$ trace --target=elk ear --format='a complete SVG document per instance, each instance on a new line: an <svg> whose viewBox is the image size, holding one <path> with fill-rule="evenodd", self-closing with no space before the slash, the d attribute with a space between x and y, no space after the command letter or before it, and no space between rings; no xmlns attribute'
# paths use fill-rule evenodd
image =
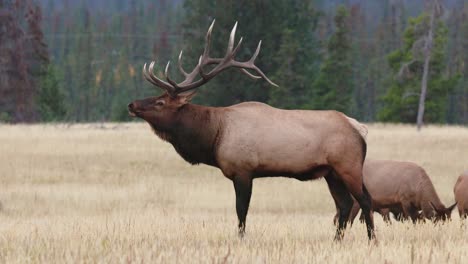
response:
<svg viewBox="0 0 468 264"><path fill-rule="evenodd" d="M450 212L454 209L457 204L457 202L455 202L455 203L447 208L447 211Z"/></svg>
<svg viewBox="0 0 468 264"><path fill-rule="evenodd" d="M435 205L431 202L429 202L431 206L434 211L434 212L439 213L440 213L440 212Z"/></svg>
<svg viewBox="0 0 468 264"><path fill-rule="evenodd" d="M189 103L195 95L196 95L197 91L190 91L192 92L188 92L182 93L178 95L179 99L179 101L183 104Z"/></svg>

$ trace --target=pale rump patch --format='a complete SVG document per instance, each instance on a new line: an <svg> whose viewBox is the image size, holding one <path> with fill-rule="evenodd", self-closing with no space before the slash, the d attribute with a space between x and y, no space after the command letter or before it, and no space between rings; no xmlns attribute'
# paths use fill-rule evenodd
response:
<svg viewBox="0 0 468 264"><path fill-rule="evenodd" d="M350 123L361 135L364 139L365 140L366 140L368 132L368 130L367 126L357 121L356 119L346 116L346 117Z"/></svg>

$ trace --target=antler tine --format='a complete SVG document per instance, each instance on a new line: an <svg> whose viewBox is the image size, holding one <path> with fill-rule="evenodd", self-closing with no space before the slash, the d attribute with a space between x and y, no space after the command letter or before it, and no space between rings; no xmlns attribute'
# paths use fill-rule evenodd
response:
<svg viewBox="0 0 468 264"><path fill-rule="evenodd" d="M143 74L146 80L153 84L153 85L157 86L162 89L165 90L164 88L159 86L158 83L153 80L149 74L147 69L146 68L147 63L145 63L143 67Z"/></svg>
<svg viewBox="0 0 468 264"><path fill-rule="evenodd" d="M205 49L204 47L203 57L204 57L208 58L209 54L210 47L211 41L211 36L214 25L216 20L214 19L209 28L205 37Z"/></svg>
<svg viewBox="0 0 468 264"><path fill-rule="evenodd" d="M276 86L274 87L279 87L278 85L270 80L257 66L253 65L252 70L256 71L257 73L271 85Z"/></svg>
<svg viewBox="0 0 468 264"><path fill-rule="evenodd" d="M263 77L255 75L247 71L246 69L242 68L241 67L241 72L242 72L248 76L253 79L260 79Z"/></svg>
<svg viewBox="0 0 468 264"><path fill-rule="evenodd" d="M190 73L184 74L186 78L185 80L180 83L177 87L180 91L180 87L185 85L187 84L191 84L195 78L199 73L203 78L206 76L203 71L202 67L206 64L210 64L217 63L216 59L212 59L209 57L209 53L211 41L211 36L214 25L216 20L214 19L209 28L206 34L205 39L205 45L203 53L200 57L197 66Z"/></svg>
<svg viewBox="0 0 468 264"><path fill-rule="evenodd" d="M153 81L147 73L146 67L147 63L145 63L142 69L143 77L144 75L145 79L154 85L156 85L155 81L154 83Z"/></svg>
<svg viewBox="0 0 468 264"><path fill-rule="evenodd" d="M260 52L262 40L260 40L258 45L257 46L256 50L254 54L248 62L249 63L251 63L254 67L255 65L253 64L259 53ZM254 79L259 79L263 77L261 76L255 75L247 71L246 69L242 68L241 67L241 71L250 77ZM272 82L268 79L267 80L269 83L274 85L277 86L277 85Z"/></svg>
<svg viewBox="0 0 468 264"><path fill-rule="evenodd" d="M181 61L183 52L183 50L181 50L181 51L178 58L178 65L179 69L184 76L187 77L188 75L188 73L183 69Z"/></svg>
<svg viewBox="0 0 468 264"><path fill-rule="evenodd" d="M235 56L238 51L241 44L243 40L243 37L241 37L238 43L234 49L229 53L230 52L227 53L225 58L221 59L211 59L210 62L215 63L225 62L225 64L219 64L214 68L207 74L202 75L203 78L207 78L205 77L214 73L214 72L221 71L225 68L228 68L230 64L229 61L231 61ZM262 77L251 75L253 74L247 72L247 75L254 78L257 77L257 79ZM204 69L200 69L200 73L203 74L202 70ZM228 52L229 50L231 48L228 48Z"/></svg>
<svg viewBox="0 0 468 264"><path fill-rule="evenodd" d="M166 79L172 86L173 87L172 92L174 94L176 94L178 89L179 89L179 87L177 83L170 78L168 72L170 64L170 62L169 60L165 68L164 75Z"/></svg>
<svg viewBox="0 0 468 264"><path fill-rule="evenodd" d="M254 64L254 62L260 52L261 46L262 41L260 40L258 45L254 54L249 61L245 62L248 64L257 72L259 71L261 72ZM255 75L249 72L244 68L241 68L241 71L245 74L254 79L257 79L264 78L271 84L275 86L278 86L270 80L262 73L261 76Z"/></svg>
<svg viewBox="0 0 468 264"><path fill-rule="evenodd" d="M202 62L203 56L200 56L199 61L197 66L199 73L203 80L207 80L209 78L207 74L205 74L205 73L202 66ZM210 72L211 74L211 71Z"/></svg>
<svg viewBox="0 0 468 264"><path fill-rule="evenodd" d="M224 63L220 63L215 67L207 74L203 74L202 76L205 80L207 76L208 76L214 73L219 72L230 66L230 62L234 57L238 51L241 44L243 40L243 37L241 37L238 43L234 49L234 45L235 35L238 23L237 20L231 31L227 49L225 57L220 61ZM217 59L206 59L211 62L213 61L217 61ZM200 72L202 75L202 70L200 67Z"/></svg>
<svg viewBox="0 0 468 264"><path fill-rule="evenodd" d="M166 91L171 94L174 93L174 87L170 84L160 79L154 75L154 70L155 61L152 61L149 66L149 68L145 75L146 76L150 77L151 81L150 82L162 89Z"/></svg>
<svg viewBox="0 0 468 264"><path fill-rule="evenodd" d="M154 70L155 61L152 61L149 66L148 72L150 73L150 77L152 74L154 77L153 71L154 73L153 68Z"/></svg>
<svg viewBox="0 0 468 264"><path fill-rule="evenodd" d="M243 37L241 37L238 43L232 52L230 56L232 58L235 56L238 51L241 44L243 40Z"/></svg>
<svg viewBox="0 0 468 264"><path fill-rule="evenodd" d="M262 40L260 40L257 47L255 52L254 54L249 61L250 62L252 62L253 63L257 57L259 53L261 48Z"/></svg>
<svg viewBox="0 0 468 264"><path fill-rule="evenodd" d="M236 20L236 22L230 34L230 38L229 39L227 51L226 54L226 56L227 58L229 53L230 55L233 49L235 36L235 35L237 27L238 22Z"/></svg>
<svg viewBox="0 0 468 264"><path fill-rule="evenodd" d="M238 51L243 40L243 37L241 37L238 43L232 52L231 51L230 57L231 59L234 58ZM242 72L251 78L255 79L259 79L263 77L255 75L242 68L241 67L241 72ZM230 40L230 44L232 39L233 42L234 35L232 33L236 34L235 33L237 22L234 28L233 29L234 32L231 32ZM258 49L255 56L254 54L255 58L258 54Z"/></svg>
<svg viewBox="0 0 468 264"><path fill-rule="evenodd" d="M168 70L170 63L170 61L167 62L169 63L167 63L165 68L164 75L166 78L167 80L168 76Z"/></svg>

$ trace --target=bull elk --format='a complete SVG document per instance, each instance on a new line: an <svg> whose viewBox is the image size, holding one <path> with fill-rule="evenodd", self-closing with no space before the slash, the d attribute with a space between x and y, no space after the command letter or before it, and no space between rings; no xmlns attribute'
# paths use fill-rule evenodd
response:
<svg viewBox="0 0 468 264"><path fill-rule="evenodd" d="M374 226L371 214L371 199L362 181L362 167L366 152L366 141L367 127L339 112L335 111L283 110L258 102L246 102L226 107L208 107L190 103L196 88L204 84L221 72L232 67L255 79L263 79L272 85L276 85L254 64L261 47L260 41L253 56L246 62L235 61L235 56L239 49L242 37L234 48L237 22L230 33L227 51L224 58L213 58L209 56L211 35L214 24L214 20L207 32L204 51L194 69L189 73L184 70L181 65L182 50L179 56L178 66L185 79L181 82L175 81L168 75L169 61L164 72L165 80L158 78L153 71L155 61L143 66L143 76L151 83L165 92L161 95L134 101L128 105L130 115L144 119L161 139L170 142L181 157L191 164L206 164L219 168L225 176L233 182L236 198L236 208L238 219L238 230L241 237L245 234L246 219L251 196L253 179L261 177L275 177L282 176L304 181L324 177L336 204L341 210L335 240L341 240L353 202L352 196L356 198L364 212L369 240L374 238ZM211 70L206 69L206 65L213 65Z"/></svg>

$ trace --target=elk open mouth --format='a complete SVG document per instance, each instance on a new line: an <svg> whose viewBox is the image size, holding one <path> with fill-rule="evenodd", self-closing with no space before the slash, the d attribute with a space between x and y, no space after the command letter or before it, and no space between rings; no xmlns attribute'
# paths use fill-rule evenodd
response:
<svg viewBox="0 0 468 264"><path fill-rule="evenodd" d="M131 110L133 109L128 109L128 112L131 117L140 117L140 116L142 112L141 111Z"/></svg>
<svg viewBox="0 0 468 264"><path fill-rule="evenodd" d="M132 117L137 117L136 113L130 110L128 110L129 115Z"/></svg>
<svg viewBox="0 0 468 264"><path fill-rule="evenodd" d="M134 117L138 117L138 115L140 112L136 110L135 109L135 105L132 103L131 102L128 106L128 112L130 116Z"/></svg>

